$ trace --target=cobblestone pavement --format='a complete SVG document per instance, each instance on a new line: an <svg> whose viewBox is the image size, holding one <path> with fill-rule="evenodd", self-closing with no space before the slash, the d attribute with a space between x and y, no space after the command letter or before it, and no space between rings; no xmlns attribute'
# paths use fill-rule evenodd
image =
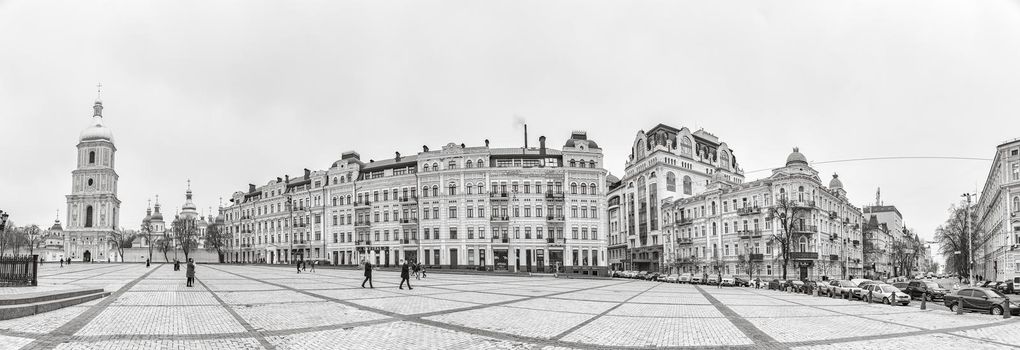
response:
<svg viewBox="0 0 1020 350"><path fill-rule="evenodd" d="M698 348L831 349L962 348L985 349L1013 348L1020 343L1019 320L974 313L956 315L935 307L920 311L917 300L908 306L893 306L746 288L720 288L619 279L585 280L536 277L431 273L426 279L412 281L414 290L398 290L399 277L396 272L377 271L373 289L361 288L361 271L321 268L315 273L295 273L292 267L221 265L198 265L196 287L185 287L184 271L173 271L171 265L73 264L63 268L46 264L40 272L43 288L57 289L69 286L100 287L114 293L109 297L43 314L0 322L0 349L407 349L581 349Z"/></svg>

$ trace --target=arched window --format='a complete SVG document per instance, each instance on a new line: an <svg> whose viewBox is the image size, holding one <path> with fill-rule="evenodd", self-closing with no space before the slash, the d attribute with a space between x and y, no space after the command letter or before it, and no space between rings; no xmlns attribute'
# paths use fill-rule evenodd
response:
<svg viewBox="0 0 1020 350"><path fill-rule="evenodd" d="M721 151L720 154L720 164L723 168L727 168L728 169L730 165L729 162L730 157L729 159L728 151Z"/></svg>
<svg viewBox="0 0 1020 350"><path fill-rule="evenodd" d="M808 247L808 243L807 238L802 236L799 240L799 246L800 252L807 252Z"/></svg>
<svg viewBox="0 0 1020 350"><path fill-rule="evenodd" d="M592 183L590 184L589 185L590 188L589 193L593 195L594 195L598 193L596 184Z"/></svg>
<svg viewBox="0 0 1020 350"><path fill-rule="evenodd" d="M333 197L332 200L332 204L333 206L337 206L338 204L338 199L337 197Z"/></svg>
<svg viewBox="0 0 1020 350"><path fill-rule="evenodd" d="M1014 197L1013 200L1013 208L1012 208L1014 212L1020 211L1020 197Z"/></svg>
<svg viewBox="0 0 1020 350"><path fill-rule="evenodd" d="M454 183L450 183L448 186L448 195L452 195L450 196L456 195L456 186Z"/></svg>
<svg viewBox="0 0 1020 350"><path fill-rule="evenodd" d="M569 162L569 167L576 167L576 161L572 159Z"/></svg>
<svg viewBox="0 0 1020 350"><path fill-rule="evenodd" d="M577 194L577 185L576 183L572 183L570 184L571 194Z"/></svg>
<svg viewBox="0 0 1020 350"><path fill-rule="evenodd" d="M439 196L438 193L438 185L433 185L432 190L432 196L435 197Z"/></svg>
<svg viewBox="0 0 1020 350"><path fill-rule="evenodd" d="M466 186L466 194L472 194L473 190L473 184L469 183L467 183Z"/></svg>
<svg viewBox="0 0 1020 350"><path fill-rule="evenodd" d="M666 177L666 181L667 191L674 192L676 191L676 178L673 172L668 172Z"/></svg>
<svg viewBox="0 0 1020 350"><path fill-rule="evenodd" d="M589 168L595 168L596 163L594 162L596 161L592 160L590 161L589 162Z"/></svg>
<svg viewBox="0 0 1020 350"><path fill-rule="evenodd" d="M473 166L473 162L471 160L467 160L466 163L465 169L466 168L471 168Z"/></svg>
<svg viewBox="0 0 1020 350"><path fill-rule="evenodd" d="M423 172L428 172L430 171L430 167L429 164L424 164L423 167Z"/></svg>
<svg viewBox="0 0 1020 350"><path fill-rule="evenodd" d="M428 186L423 186L422 191L422 196L424 197L428 197L428 194L429 190Z"/></svg>
<svg viewBox="0 0 1020 350"><path fill-rule="evenodd" d="M686 136L682 137L681 138L681 153L682 155L691 156L692 154L692 142L690 138Z"/></svg>
<svg viewBox="0 0 1020 350"><path fill-rule="evenodd" d="M346 202L349 206L352 202L352 197L351 195L347 195L346 200Z"/></svg>
<svg viewBox="0 0 1020 350"><path fill-rule="evenodd" d="M479 168L484 167L484 163L482 159L478 159L476 163L476 166Z"/></svg>
<svg viewBox="0 0 1020 350"><path fill-rule="evenodd" d="M447 169L455 169L456 167L456 162L454 160L450 160L448 163L448 165Z"/></svg>
<svg viewBox="0 0 1020 350"><path fill-rule="evenodd" d="M786 199L786 195L785 190L784 188L780 188L779 191L779 196L781 200Z"/></svg>
<svg viewBox="0 0 1020 350"><path fill-rule="evenodd" d="M94 164L95 162L95 153L94 151L90 151L89 154L89 162L90 164Z"/></svg>
<svg viewBox="0 0 1020 350"><path fill-rule="evenodd" d="M587 194L587 188L586 184L581 184L580 187L580 194Z"/></svg>
<svg viewBox="0 0 1020 350"><path fill-rule="evenodd" d="M716 203L713 201L710 206L710 215L716 215Z"/></svg>
<svg viewBox="0 0 1020 350"><path fill-rule="evenodd" d="M432 167L434 171L439 171L440 169L438 165L438 163L434 163L433 162Z"/></svg>
<svg viewBox="0 0 1020 350"><path fill-rule="evenodd" d="M798 200L800 201L804 201L804 188L803 186L799 186L798 191Z"/></svg>
<svg viewBox="0 0 1020 350"><path fill-rule="evenodd" d="M93 207L91 206L87 206L86 211L85 226L83 227L93 227Z"/></svg>
<svg viewBox="0 0 1020 350"><path fill-rule="evenodd" d="M692 180L689 176L685 175L683 179L683 193L687 195L691 195L692 193Z"/></svg>
<svg viewBox="0 0 1020 350"><path fill-rule="evenodd" d="M335 186L338 182L338 178L337 177L333 177L333 182L332 182Z"/></svg>

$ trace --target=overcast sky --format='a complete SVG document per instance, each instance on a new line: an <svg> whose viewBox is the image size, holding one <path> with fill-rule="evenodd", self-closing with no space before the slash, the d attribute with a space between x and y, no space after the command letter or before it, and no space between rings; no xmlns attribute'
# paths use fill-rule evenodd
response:
<svg viewBox="0 0 1020 350"><path fill-rule="evenodd" d="M812 161L889 156L951 156L992 158L996 144L1020 136L1020 5L1015 1L920 1L625 1L321 1L196 1L152 2L130 1L0 1L0 145L4 165L0 170L0 206L18 224L50 225L70 190L78 134L90 120L97 82L102 82L105 123L115 134L123 227L137 228L148 200L158 194L168 213L181 205L189 177L199 208L216 207L219 198L279 176L328 167L343 151L357 150L365 161L419 152L423 143L436 148L449 142L514 147L523 143L515 115L527 120L532 142L546 134L550 146L560 147L573 129L583 129L604 148L608 170L620 176L635 132L661 124L711 131L734 149L750 181L770 173L749 171L780 166L795 145ZM885 202L899 207L906 223L928 239L962 193L981 189L990 161L905 160L817 164L825 183L836 171L857 206L873 203L878 186Z"/></svg>

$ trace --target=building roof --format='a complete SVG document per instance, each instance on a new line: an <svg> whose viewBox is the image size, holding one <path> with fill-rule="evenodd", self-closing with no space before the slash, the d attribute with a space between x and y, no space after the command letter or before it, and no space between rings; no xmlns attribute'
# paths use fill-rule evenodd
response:
<svg viewBox="0 0 1020 350"><path fill-rule="evenodd" d="M794 147L792 153L787 157L786 166L790 166L796 164L808 165L807 159L803 154L799 152L799 148Z"/></svg>
<svg viewBox="0 0 1020 350"><path fill-rule="evenodd" d="M111 130L103 124L102 109L103 109L101 101L96 101L94 105L94 114L90 123L89 126L82 130L79 136L79 141L93 141L104 140L113 142L113 136Z"/></svg>

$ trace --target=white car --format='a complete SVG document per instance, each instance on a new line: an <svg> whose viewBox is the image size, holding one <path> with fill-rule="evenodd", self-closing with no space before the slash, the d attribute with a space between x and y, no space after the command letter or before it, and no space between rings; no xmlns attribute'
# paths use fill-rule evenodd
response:
<svg viewBox="0 0 1020 350"><path fill-rule="evenodd" d="M678 276L678 283L692 283L693 275L690 273L685 273Z"/></svg>
<svg viewBox="0 0 1020 350"><path fill-rule="evenodd" d="M680 278L676 275L670 274L665 278L665 282L670 283L677 283L679 279Z"/></svg>
<svg viewBox="0 0 1020 350"><path fill-rule="evenodd" d="M733 276L731 275L724 275L723 277L722 275L721 283L719 283L723 286L733 286L735 285L735 281Z"/></svg>
<svg viewBox="0 0 1020 350"><path fill-rule="evenodd" d="M694 275L691 279L690 283L695 284L701 284L703 283L703 279L701 275Z"/></svg>
<svg viewBox="0 0 1020 350"><path fill-rule="evenodd" d="M909 304L912 298L907 293L903 292L894 286L887 284L872 284L864 287L861 293L867 297L870 295L871 301L881 300L882 304L889 304L895 302L905 306Z"/></svg>

